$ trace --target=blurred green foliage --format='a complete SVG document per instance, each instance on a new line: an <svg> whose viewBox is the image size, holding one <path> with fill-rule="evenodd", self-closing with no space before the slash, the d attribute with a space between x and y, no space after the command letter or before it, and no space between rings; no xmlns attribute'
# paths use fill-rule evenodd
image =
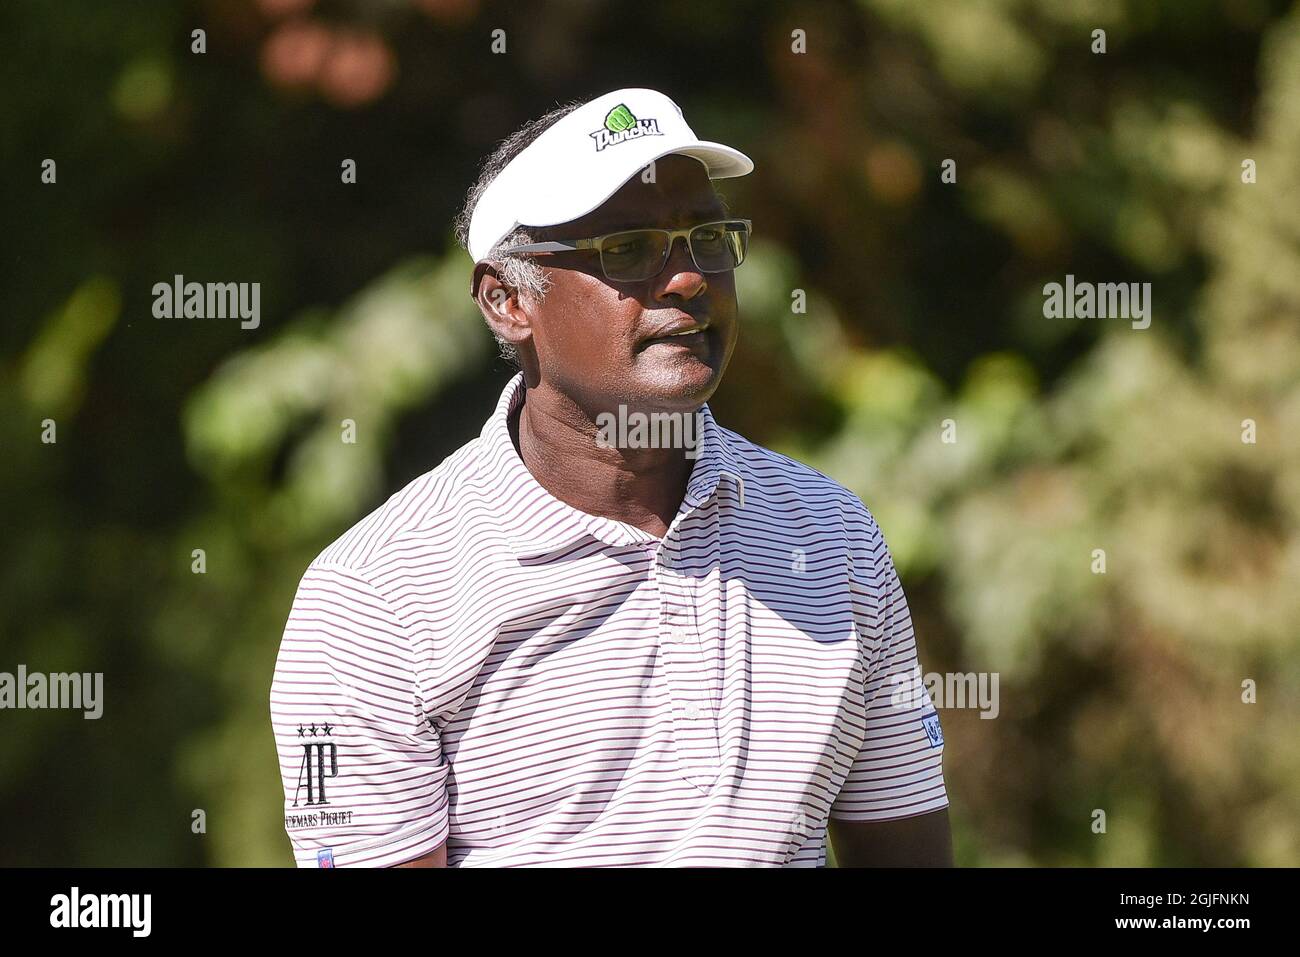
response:
<svg viewBox="0 0 1300 957"><path fill-rule="evenodd" d="M561 101L629 85L654 85L678 99L697 133L749 151L758 171L722 189L757 226L752 258L738 274L745 331L714 410L727 425L824 470L859 493L879 519L904 577L927 671L999 672L1000 717L945 711L946 769L961 864L1294 865L1300 862L1300 50L1300 11L1266 0L925 1L658 4L635 14L615 3L480 4L471 0L150 4L19 0L0 9L4 325L0 327L0 401L6 560L0 568L0 670L105 672L105 717L93 722L71 711L0 713L0 864L290 864L266 700L280 634L299 575L321 546L478 431L507 375L468 295L469 258L451 242L449 223L484 153L521 123ZM1042 286L1069 273L1084 281L1153 283L1153 324L1042 318ZM261 281L263 322L153 319L150 288L178 274L201 281ZM495 27L507 30L507 53L488 52ZM340 183L343 159L357 160L357 184ZM1107 810L1107 834L1092 833L1092 809ZM40 183L43 159L57 160L57 182ZM940 182L943 160L956 159L957 183ZM1107 574L1092 574L1093 549L1106 550ZM191 53L193 29L206 30L206 53ZM1242 703L1244 680L1257 682L1258 704ZM792 30L806 31L807 53L792 53ZM45 419L55 420L57 443L39 441ZM196 808L207 812L206 834L191 833Z"/></svg>

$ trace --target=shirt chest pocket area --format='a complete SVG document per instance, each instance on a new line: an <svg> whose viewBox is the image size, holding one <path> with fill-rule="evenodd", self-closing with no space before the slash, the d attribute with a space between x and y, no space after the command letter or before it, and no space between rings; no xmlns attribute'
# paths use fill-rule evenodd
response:
<svg viewBox="0 0 1300 957"><path fill-rule="evenodd" d="M779 718L775 733L782 738L788 734L790 722L795 722L813 739L830 740L840 733L845 713L860 712L865 692L862 649L847 587L843 594L790 591L780 602L751 604L750 641L753 701L757 712Z"/></svg>
<svg viewBox="0 0 1300 957"><path fill-rule="evenodd" d="M803 647L808 652L838 653L857 645L858 633L855 624L853 595L849 575L849 556L845 554L828 554L824 549L799 557L786 573L776 576L752 576L747 582L747 604L756 637L767 634L781 642Z"/></svg>
<svg viewBox="0 0 1300 957"><path fill-rule="evenodd" d="M767 618L775 639L809 654L821 654L832 656L850 652L856 655L858 648L858 634L851 605L846 597L812 604L804 608L787 607L782 609L770 609Z"/></svg>
<svg viewBox="0 0 1300 957"><path fill-rule="evenodd" d="M767 592L751 590L749 606L753 639L758 646L769 646L773 653L848 663L856 661L859 651L859 638L855 620L852 597L847 583L801 582L796 577L784 586Z"/></svg>

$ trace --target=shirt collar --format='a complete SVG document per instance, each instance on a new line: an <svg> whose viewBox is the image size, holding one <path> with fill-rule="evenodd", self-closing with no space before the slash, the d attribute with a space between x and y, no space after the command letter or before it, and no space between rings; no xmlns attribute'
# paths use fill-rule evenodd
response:
<svg viewBox="0 0 1300 957"><path fill-rule="evenodd" d="M483 451L480 469L491 473L491 487L502 496L503 503L512 510L513 533L509 537L509 545L518 558L535 558L558 551L589 536L612 546L656 543L659 539L638 527L602 516L587 514L555 498L537 482L519 457L510 434L509 419L524 401L526 390L523 373L517 373L505 387L495 409L481 431ZM717 424L707 404L699 409L699 447L681 510L695 509L708 502L717 491L720 480L726 477L736 483L740 503L743 507L743 480L736 451L727 440L729 434Z"/></svg>

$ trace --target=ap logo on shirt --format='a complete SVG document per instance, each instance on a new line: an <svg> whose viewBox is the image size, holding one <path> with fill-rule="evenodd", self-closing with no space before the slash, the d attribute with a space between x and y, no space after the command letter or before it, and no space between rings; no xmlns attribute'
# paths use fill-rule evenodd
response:
<svg viewBox="0 0 1300 957"><path fill-rule="evenodd" d="M931 748L940 747L944 742L942 731L937 712L932 712L922 716L921 720Z"/></svg>

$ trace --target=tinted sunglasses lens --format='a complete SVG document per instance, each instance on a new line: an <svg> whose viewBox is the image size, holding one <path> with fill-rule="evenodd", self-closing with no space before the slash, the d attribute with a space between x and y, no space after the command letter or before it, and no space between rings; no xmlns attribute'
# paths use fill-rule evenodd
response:
<svg viewBox="0 0 1300 957"><path fill-rule="evenodd" d="M643 280L657 274L665 265L668 233L657 230L634 230L606 237L600 250L602 266L607 277L612 280L631 282Z"/></svg>
<svg viewBox="0 0 1300 957"><path fill-rule="evenodd" d="M745 223L736 221L700 225L691 232L691 248L697 265L703 272L720 272L733 269L744 260L747 248L748 229Z"/></svg>

